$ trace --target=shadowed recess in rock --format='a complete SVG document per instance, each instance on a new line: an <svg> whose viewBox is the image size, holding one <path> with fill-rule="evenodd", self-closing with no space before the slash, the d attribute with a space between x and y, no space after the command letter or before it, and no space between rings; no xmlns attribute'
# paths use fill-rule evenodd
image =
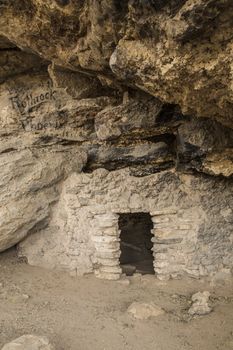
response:
<svg viewBox="0 0 233 350"><path fill-rule="evenodd" d="M119 219L119 228L121 232L120 237L120 247L121 251L120 262L123 272L127 275L131 275L135 272L146 274L154 274L152 249L153 245L151 240L153 236L151 232L153 225L150 214L148 213L130 213L128 214L120 214Z"/></svg>

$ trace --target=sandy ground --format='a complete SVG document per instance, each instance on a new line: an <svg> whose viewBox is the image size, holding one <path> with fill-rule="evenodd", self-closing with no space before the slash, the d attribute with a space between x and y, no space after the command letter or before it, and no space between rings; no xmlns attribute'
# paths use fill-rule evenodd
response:
<svg viewBox="0 0 233 350"><path fill-rule="evenodd" d="M233 295L231 282L215 286L191 279L179 281L159 282L154 276L130 277L131 285L124 285L119 282L97 280L92 275L80 278L74 278L65 273L55 272L29 266L16 258L15 252L11 250L0 255L0 348L7 342L24 334L46 335L54 344L57 350L153 350L212 350L216 349L223 350L233 350ZM187 314L191 295L195 292L209 290L211 294L211 305L215 309L211 314L193 319L189 318ZM147 320L137 320L127 313L127 308L133 301L154 302L166 311L163 315Z"/></svg>

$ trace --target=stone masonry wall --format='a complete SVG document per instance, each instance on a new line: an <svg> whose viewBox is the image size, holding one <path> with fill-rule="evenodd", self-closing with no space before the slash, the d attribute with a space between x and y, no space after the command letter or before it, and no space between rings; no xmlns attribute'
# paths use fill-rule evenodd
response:
<svg viewBox="0 0 233 350"><path fill-rule="evenodd" d="M30 264L53 268L69 270L74 275L94 272L97 277L109 279L118 279L122 273L119 264L120 250L118 220L118 213L150 212L154 226L152 232L154 236L153 241L154 267L156 275L159 279L177 278L185 274L194 277L199 277L214 274L222 269L230 271L233 266L232 247L233 249L232 214L233 201L232 194L232 183L228 180L214 179L209 177L179 174L171 171L166 171L144 177L132 177L127 169L109 172L103 169L99 169L91 173L72 174L64 183L59 202L53 209L52 218L47 228L30 236L20 244L19 249L20 255L26 256ZM219 213L216 217L216 207Z"/></svg>

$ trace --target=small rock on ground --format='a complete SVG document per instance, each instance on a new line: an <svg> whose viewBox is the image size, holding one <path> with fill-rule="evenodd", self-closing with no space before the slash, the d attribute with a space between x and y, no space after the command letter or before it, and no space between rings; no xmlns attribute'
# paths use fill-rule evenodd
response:
<svg viewBox="0 0 233 350"><path fill-rule="evenodd" d="M24 335L9 343L5 344L2 349L3 350L55 350L55 348L51 345L49 341L46 337L31 335Z"/></svg>
<svg viewBox="0 0 233 350"><path fill-rule="evenodd" d="M161 315L165 313L163 309L156 305L152 303L145 303L137 302L133 302L129 307L127 311L131 314L137 319L143 320L151 317L155 317Z"/></svg>
<svg viewBox="0 0 233 350"><path fill-rule="evenodd" d="M121 279L117 281L117 283L123 285L127 286L130 285L130 280L128 279Z"/></svg>
<svg viewBox="0 0 233 350"><path fill-rule="evenodd" d="M212 310L208 303L210 295L211 294L207 291L203 291L205 292L200 292L196 293L192 296L192 300L193 304L192 305L188 311L189 315L193 316L198 315L204 315L209 314Z"/></svg>

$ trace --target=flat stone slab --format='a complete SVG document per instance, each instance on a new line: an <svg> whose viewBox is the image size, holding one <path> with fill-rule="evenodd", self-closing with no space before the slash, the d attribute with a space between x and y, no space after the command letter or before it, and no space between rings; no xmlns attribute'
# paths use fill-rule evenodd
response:
<svg viewBox="0 0 233 350"><path fill-rule="evenodd" d="M31 335L24 335L9 343L5 344L2 349L3 350L55 350L55 349L50 343L47 337Z"/></svg>
<svg viewBox="0 0 233 350"><path fill-rule="evenodd" d="M138 302L134 302L129 306L128 310L127 308L128 313L132 314L136 319L144 320L149 318L152 317L156 317L165 313L165 311L161 308L153 303L146 303Z"/></svg>

